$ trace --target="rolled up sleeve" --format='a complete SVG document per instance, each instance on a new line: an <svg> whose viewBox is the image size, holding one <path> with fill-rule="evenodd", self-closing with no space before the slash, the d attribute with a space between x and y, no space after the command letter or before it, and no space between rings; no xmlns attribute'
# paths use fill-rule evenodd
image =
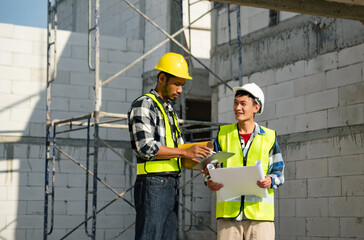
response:
<svg viewBox="0 0 364 240"><path fill-rule="evenodd" d="M270 157L270 164L268 172L268 176L270 176L272 180L271 189L275 189L284 184L285 179L284 176L284 164L281 152L280 151L277 140L272 149L271 148L269 159Z"/></svg>
<svg viewBox="0 0 364 240"><path fill-rule="evenodd" d="M149 100L140 101L134 102L133 106L129 113L129 127L131 138L133 150L137 156L146 160L151 160L155 159L156 155L160 148L162 144L154 139L154 136L156 124L156 119L157 115L153 110L152 104Z"/></svg>

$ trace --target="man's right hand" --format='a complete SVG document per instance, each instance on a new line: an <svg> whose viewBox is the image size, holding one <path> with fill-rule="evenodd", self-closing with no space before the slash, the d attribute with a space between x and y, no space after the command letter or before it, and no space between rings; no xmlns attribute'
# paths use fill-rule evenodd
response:
<svg viewBox="0 0 364 240"><path fill-rule="evenodd" d="M215 192L220 190L224 185L216 182L214 182L210 179L209 179L207 184L209 189L210 189L210 190Z"/></svg>
<svg viewBox="0 0 364 240"><path fill-rule="evenodd" d="M205 175L207 176L210 175L209 172L208 168L206 166L205 169L201 170L200 172ZM218 164L214 165L215 168L220 168L220 164L216 163Z"/></svg>
<svg viewBox="0 0 364 240"><path fill-rule="evenodd" d="M192 147L185 149L184 156L186 158L196 159L197 158L206 158L207 156L208 155L212 153L212 150L206 146L198 145L193 145Z"/></svg>

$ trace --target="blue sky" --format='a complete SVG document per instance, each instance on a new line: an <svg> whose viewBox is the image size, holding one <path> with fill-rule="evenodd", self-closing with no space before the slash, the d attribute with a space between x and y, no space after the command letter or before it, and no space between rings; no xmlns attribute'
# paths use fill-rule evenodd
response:
<svg viewBox="0 0 364 240"><path fill-rule="evenodd" d="M47 6L48 0L0 0L0 23L8 23L12 24L29 26L36 27L46 28L47 24Z"/></svg>

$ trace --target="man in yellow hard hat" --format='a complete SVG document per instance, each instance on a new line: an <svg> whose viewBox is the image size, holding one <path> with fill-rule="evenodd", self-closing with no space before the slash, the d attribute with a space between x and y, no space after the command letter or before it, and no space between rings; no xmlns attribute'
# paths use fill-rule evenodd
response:
<svg viewBox="0 0 364 240"><path fill-rule="evenodd" d="M178 211L177 183L181 170L181 158L188 158L193 159L206 157L211 151L208 147L199 145L186 149L177 148L179 144L183 144L183 140L178 125L178 118L172 107L171 102L177 99L182 92L182 88L187 79L193 79L189 76L187 63L182 55L170 52L162 56L155 68L160 71L157 77L157 84L155 88L148 93L136 99L132 104L128 113L129 129L132 149L137 158L137 176L134 188L134 198L136 210L136 216L135 239L149 239L153 240L164 239L176 239L177 235L178 221L177 215Z"/></svg>
<svg viewBox="0 0 364 240"><path fill-rule="evenodd" d="M261 161L265 178L257 182L257 185L262 188L268 189L268 198L262 198L252 195L239 196L225 201L217 202L216 207L216 216L218 220L218 239L223 240L227 239L232 240L239 240L243 239L248 240L258 239L271 240L275 239L274 214L274 195L273 190L280 186L284 183L284 164L277 140L275 131L259 125L254 121L254 116L262 113L264 109L264 94L260 87L254 83L249 83L239 87L232 88L235 94L233 109L237 123L221 126L216 139L214 143L215 151L221 151L234 152L235 155L223 162L220 166L224 168L256 165L256 159ZM207 185L211 191L218 191L225 186L209 179ZM208 174L208 170L203 171Z"/></svg>

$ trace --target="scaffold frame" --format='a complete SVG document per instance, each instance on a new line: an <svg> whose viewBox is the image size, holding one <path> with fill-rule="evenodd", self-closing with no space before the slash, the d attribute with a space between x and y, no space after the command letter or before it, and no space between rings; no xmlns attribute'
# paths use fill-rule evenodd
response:
<svg viewBox="0 0 364 240"><path fill-rule="evenodd" d="M54 228L55 164L55 155L57 151L73 162L85 171L85 208L84 221L79 224L60 239L65 239L72 234L75 230L84 225L85 234L92 239L96 239L96 232L97 214L105 209L119 199L124 200L131 208L135 206L123 196L135 186L130 187L121 193L118 192L103 180L98 177L98 152L101 145L109 149L117 155L122 160L132 168L137 168L132 162L118 152L103 139L99 135L99 128L107 128L128 129L127 124L120 124L116 122L127 121L127 114L109 113L100 111L101 105L101 90L103 86L122 74L169 41L176 43L188 55L191 67L193 58L211 74L228 88L232 89L229 85L196 57L191 52L191 25L196 22L219 6L212 7L210 10L191 22L190 15L190 6L197 2L192 3L188 0L188 24L173 34L169 34L152 20L127 0L122 0L167 37L167 38L127 66L109 78L103 81L100 80L100 66L99 62L100 50L100 43L99 39L100 35L99 23L100 15L100 0L89 0L88 5L89 6L88 13L89 17L88 26L88 56L87 63L90 71L94 73L94 111L89 114L65 119L51 119L51 84L56 80L57 74L57 58L56 43L57 21L57 0L48 0L47 53L47 59L46 124L46 145L45 168L44 201L44 214L43 237L45 240L51 235ZM56 144L58 134L66 133L86 130L87 149L86 156L86 167L66 152ZM217 123L179 119L184 135L192 135L199 132L210 132L210 136L209 140L211 140L212 132L217 130L222 123ZM97 187L98 181L116 195L110 202L97 210ZM189 49L184 46L174 38L187 29L189 29ZM216 231L210 226L206 224L195 214L183 204L179 203L183 210L190 213L191 219L194 218L216 234ZM200 174L193 176L191 172L191 179L177 189L184 189L189 183L192 187L193 180L197 178ZM89 217L88 208L88 199L92 193L92 215ZM116 239L133 226L134 222L112 238ZM196 129L185 129L188 127L196 124L206 126L206 128ZM93 136L93 151L91 152L90 141L91 143L90 130L92 127L94 131ZM93 156L93 171L90 170L90 157ZM92 177L92 191L89 190L90 186L89 179L90 174ZM92 24L92 5L94 5L94 21ZM92 227L89 231L88 221L92 219ZM92 50L94 50L94 61L91 60ZM51 208L49 211L49 195L51 198ZM94 32L94 46L92 46L92 35ZM62 127L66 127L69 129L57 130ZM182 231L185 231L184 218ZM50 210L50 228L48 225ZM51 53L53 53L53 63L51 57ZM207 139L193 139L198 141ZM51 182L48 180L51 176Z"/></svg>

